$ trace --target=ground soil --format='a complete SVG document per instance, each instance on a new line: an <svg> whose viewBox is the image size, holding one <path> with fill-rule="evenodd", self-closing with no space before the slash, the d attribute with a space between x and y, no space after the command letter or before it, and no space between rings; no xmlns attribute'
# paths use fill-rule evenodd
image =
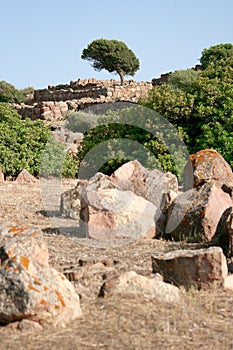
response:
<svg viewBox="0 0 233 350"><path fill-rule="evenodd" d="M64 328L55 329L51 327L39 333L26 334L8 327L0 327L0 349L25 350L49 349L53 350L66 349L120 349L124 350L159 349L215 349L233 349L232 327L233 305L233 293L225 292L221 290L198 291L194 289L187 291L182 290L182 302L177 305L169 305L140 297L111 296L105 299L98 297L98 292L103 280L104 269L92 271L91 266L103 259L107 262L106 273L119 273L123 271L132 270L147 276L152 276L151 255L165 252L174 249L183 249L186 244L167 242L160 240L140 240L128 244L103 248L93 244L89 245L82 239L78 237L72 227L62 222L58 215L58 206L45 210L45 205L42 200L40 183L36 184L17 184L13 182L0 183L0 222L17 220L23 224L31 224L41 230L49 249L50 257L50 264L68 276L69 272L76 271L80 276L81 281L72 282L82 296L81 303L83 311L83 317L76 320ZM74 180L63 182L62 190L74 187ZM87 262L85 266L80 266L80 259Z"/></svg>

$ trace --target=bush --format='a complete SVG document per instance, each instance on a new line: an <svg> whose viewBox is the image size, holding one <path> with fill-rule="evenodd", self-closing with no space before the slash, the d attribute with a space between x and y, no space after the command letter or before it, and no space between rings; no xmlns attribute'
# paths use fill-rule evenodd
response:
<svg viewBox="0 0 233 350"><path fill-rule="evenodd" d="M143 105L153 109L164 116L176 127L181 129L187 137L186 139L187 147L190 153L194 153L201 149L208 148L216 149L226 160L233 168L233 155L232 151L233 129L233 88L232 90L233 78L232 72L233 64L233 55L227 56L231 52L231 47L221 46L208 50L204 50L203 59L202 59L205 69L199 73L198 77L189 87L187 84L187 89L178 89L174 90L170 84L155 87L151 90L146 98L141 101ZM226 59L221 58L225 55Z"/></svg>
<svg viewBox="0 0 233 350"><path fill-rule="evenodd" d="M48 127L45 126L43 122L39 120L35 121L32 121L28 119L23 120L19 114L7 104L3 103L0 103L0 166L6 176L11 176L16 177L22 169L27 169L33 176L38 176L40 172L40 166L43 152L47 143L51 138L51 133ZM73 159L71 154L67 154L62 161L63 167L62 171L64 176L74 176L77 171L77 162ZM47 164L51 172L56 173L54 170L57 166L56 160L47 157L49 161ZM64 150L64 146L62 144L58 144L56 148Z"/></svg>
<svg viewBox="0 0 233 350"><path fill-rule="evenodd" d="M40 176L46 177L51 176L61 177L62 176L67 177L74 178L77 173L77 167L78 163L73 157L71 153L67 152L65 145L61 142L57 142L52 136L47 143L45 148L42 154L40 168Z"/></svg>
<svg viewBox="0 0 233 350"><path fill-rule="evenodd" d="M19 90L17 89L12 85L5 81L0 81L0 102L17 103L22 103L27 101L27 95L32 94L33 94L34 90L34 88L33 87L29 87L22 89Z"/></svg>
<svg viewBox="0 0 233 350"><path fill-rule="evenodd" d="M97 126L97 116L93 114L82 112L69 111L66 116L67 120L66 127L70 130L74 132L79 132L84 133L88 130Z"/></svg>
<svg viewBox="0 0 233 350"><path fill-rule="evenodd" d="M93 176L95 172L100 171L109 175L125 162L131 160L136 159L149 169L156 168L161 168L165 171L171 171L179 175L179 170L176 166L173 158L170 153L178 153L177 159L181 162L185 162L176 142L177 135L173 135L173 131L165 127L159 118L156 118L156 113L142 106L137 106L115 111L108 111L105 116L98 117L98 126L89 130L84 134L84 138L80 145L78 154L79 166L79 177L86 178ZM169 146L166 141L169 136L172 142Z"/></svg>
<svg viewBox="0 0 233 350"><path fill-rule="evenodd" d="M192 87L194 83L197 79L199 75L199 71L195 71L194 69L189 69L185 70L182 70L176 71L170 74L168 78L168 84L174 88L175 89L180 89L184 91L189 91Z"/></svg>

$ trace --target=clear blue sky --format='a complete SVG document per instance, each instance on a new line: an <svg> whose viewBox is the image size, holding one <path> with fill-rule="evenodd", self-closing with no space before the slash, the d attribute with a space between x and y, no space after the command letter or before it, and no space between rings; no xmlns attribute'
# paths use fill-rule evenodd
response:
<svg viewBox="0 0 233 350"><path fill-rule="evenodd" d="M114 0L40 0L36 1L28 0L2 0L0 8L0 22L1 44L0 80L5 80L19 88L30 86L37 88L43 88L51 84L67 83L71 80L82 78L112 79L116 77L106 71L97 72L93 70L89 62L80 59L81 51L93 40L100 38L123 40L135 53L141 64L141 69L135 75L136 81L151 81L151 79L169 71L191 67L198 63L203 48L220 43L233 43L233 0Z"/></svg>

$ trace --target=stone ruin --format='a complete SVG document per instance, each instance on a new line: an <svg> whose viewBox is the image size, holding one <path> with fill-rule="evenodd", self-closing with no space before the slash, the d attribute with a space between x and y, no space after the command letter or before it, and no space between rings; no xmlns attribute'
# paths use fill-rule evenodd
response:
<svg viewBox="0 0 233 350"><path fill-rule="evenodd" d="M36 90L30 104L13 104L19 114L25 118L36 119L41 119L49 121L58 121L63 119L68 110L81 110L100 103L112 103L122 101L126 102L137 103L140 98L146 95L148 91L152 89L152 82L137 82L134 80L126 80L124 86L121 86L119 81L113 80L97 80L92 78L83 80L71 81L69 84L53 86L49 86L45 89Z"/></svg>

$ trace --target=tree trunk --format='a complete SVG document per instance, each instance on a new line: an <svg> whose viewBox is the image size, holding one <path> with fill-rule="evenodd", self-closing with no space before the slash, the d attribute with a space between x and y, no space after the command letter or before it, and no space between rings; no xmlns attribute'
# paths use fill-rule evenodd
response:
<svg viewBox="0 0 233 350"><path fill-rule="evenodd" d="M124 85L124 73L121 71L117 71L117 73L118 73L120 77L121 85Z"/></svg>

